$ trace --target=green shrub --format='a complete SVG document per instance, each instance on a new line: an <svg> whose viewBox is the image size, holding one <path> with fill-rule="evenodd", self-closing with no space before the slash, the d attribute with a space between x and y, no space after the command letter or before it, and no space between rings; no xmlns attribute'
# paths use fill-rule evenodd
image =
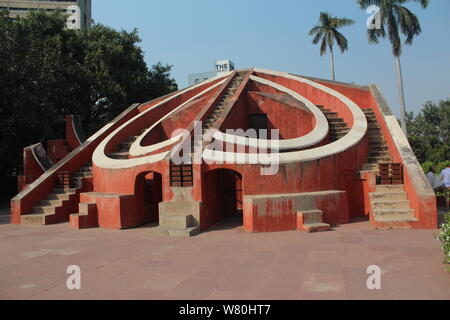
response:
<svg viewBox="0 0 450 320"><path fill-rule="evenodd" d="M430 168L436 165L433 162L429 161L428 161L422 164L422 168L425 174L427 174L428 173Z"/></svg>
<svg viewBox="0 0 450 320"><path fill-rule="evenodd" d="M443 161L445 162L441 162L436 165L436 174L439 175L441 174L442 170L444 170L450 163L450 161Z"/></svg>
<svg viewBox="0 0 450 320"><path fill-rule="evenodd" d="M439 239L441 241L442 245L443 252L445 256L444 261L445 264L450 264L450 212L448 213L447 213L445 217L445 221L442 225L442 230Z"/></svg>

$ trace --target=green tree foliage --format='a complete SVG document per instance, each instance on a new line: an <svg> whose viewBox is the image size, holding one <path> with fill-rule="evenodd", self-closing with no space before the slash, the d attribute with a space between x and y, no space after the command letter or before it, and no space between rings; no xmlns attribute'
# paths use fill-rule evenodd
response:
<svg viewBox="0 0 450 320"><path fill-rule="evenodd" d="M142 50L139 46L140 39L136 30L132 32L120 31L98 24L87 30L78 31L65 29L65 17L59 13L49 14L42 11L35 11L25 18L14 20L9 19L6 12L0 12L0 175L20 172L22 148L35 143L64 137L64 119L67 114L76 114L81 116L86 134L90 135L134 102L144 102L173 91L177 89L176 83L170 76L171 67L159 63L148 68L144 60Z"/></svg>
<svg viewBox="0 0 450 320"><path fill-rule="evenodd" d="M427 172L430 166L436 166L437 174L445 167L446 161L450 160L450 100L446 100L435 104L431 102L427 102L421 111L416 115L409 113L407 117L407 121L410 143L418 159L423 165L424 170Z"/></svg>
<svg viewBox="0 0 450 320"><path fill-rule="evenodd" d="M441 247L443 251L444 255L444 263L448 265L449 265L447 269L449 272L450 270L450 213L446 213L445 216L444 222L441 227L441 232L439 236L439 240L441 241Z"/></svg>

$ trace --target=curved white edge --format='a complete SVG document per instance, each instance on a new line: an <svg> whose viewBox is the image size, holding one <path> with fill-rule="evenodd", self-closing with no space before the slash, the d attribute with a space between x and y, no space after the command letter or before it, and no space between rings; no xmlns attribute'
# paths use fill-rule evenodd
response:
<svg viewBox="0 0 450 320"><path fill-rule="evenodd" d="M74 118L73 115L71 118L72 126L75 136L80 145L82 144L81 140L78 135L78 133L76 129Z"/></svg>
<svg viewBox="0 0 450 320"><path fill-rule="evenodd" d="M183 135L178 135L174 137L172 137L172 138L156 144L146 147L148 149L146 149L144 154L148 154L152 152L154 152L161 149L172 145L176 143L180 142L181 138L183 138ZM136 155L131 153L131 149L130 151L130 155L133 156L141 156L141 154Z"/></svg>
<svg viewBox="0 0 450 320"><path fill-rule="evenodd" d="M227 79L226 78L221 81L209 87L203 91L186 101L153 124L150 128L146 129L144 133L132 144L129 152L131 156L135 156L136 157L145 155L167 146L176 143L179 139L174 140L173 138L160 143L145 147L141 146L142 141L147 134L164 121L171 117L190 103L201 97L212 90L225 83ZM169 142L172 141L172 143Z"/></svg>
<svg viewBox="0 0 450 320"><path fill-rule="evenodd" d="M52 166L53 166L53 162L49 157L42 144L43 143L39 143L32 146L30 146L31 150L31 152L35 160L43 171L44 172L46 172L49 168L46 169L43 164L42 164L40 159L36 153L39 151L37 149L39 148L43 154L43 156L45 156L51 165Z"/></svg>
<svg viewBox="0 0 450 320"><path fill-rule="evenodd" d="M158 154L139 158L129 159L113 159L108 157L105 153L105 149L112 138L137 119L170 101L186 93L206 84L210 83L222 78L226 78L233 72L228 72L228 73L209 79L203 82L180 91L177 93L165 99L143 112L137 115L123 124L102 141L95 150L92 157L93 164L101 168L110 169L118 169L131 168L135 166L152 163L155 163L164 159L171 152L165 152ZM103 128L103 131L113 125L111 124ZM86 140L90 141L94 136Z"/></svg>
<svg viewBox="0 0 450 320"><path fill-rule="evenodd" d="M339 140L327 145L312 149L300 151L276 154L276 160L270 163L287 163L312 161L335 155L343 152L359 143L364 137L367 132L368 125L367 120L362 110L351 100L340 93L327 87L313 81L285 73L257 68L253 71L287 78L304 83L323 91L341 100L349 109L353 115L354 123L349 133ZM222 163L224 159L245 159L244 164L261 164L254 155L239 153L241 154L213 150L206 148L203 153L203 157L205 161ZM238 163L235 161L227 162L228 163Z"/></svg>
<svg viewBox="0 0 450 320"><path fill-rule="evenodd" d="M315 104L301 95L283 86L268 80L251 75L250 80L269 86L287 94L294 98L294 99L303 103L311 112L315 118L316 124L313 130L307 134L307 135L291 139L279 140L267 140L236 136L218 131L215 132L214 137L216 140L232 144L256 148L261 145L277 145L279 150L283 150L309 147L319 143L327 137L329 130L329 124L325 116Z"/></svg>

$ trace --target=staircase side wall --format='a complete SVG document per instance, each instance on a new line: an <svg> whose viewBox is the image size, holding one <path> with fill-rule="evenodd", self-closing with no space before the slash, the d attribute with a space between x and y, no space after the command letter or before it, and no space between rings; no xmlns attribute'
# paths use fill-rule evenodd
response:
<svg viewBox="0 0 450 320"><path fill-rule="evenodd" d="M411 227L415 229L436 229L438 224L437 219L437 214L436 195L429 184L423 171L412 149L395 116L394 116L377 86L373 85L369 88L371 88L373 100L372 101L372 107L376 114L382 132L395 162L403 164L404 183L408 198L411 202L411 206L418 221L411 223Z"/></svg>
<svg viewBox="0 0 450 320"><path fill-rule="evenodd" d="M110 133L116 128L136 114L137 114L137 103L126 110L121 114L82 144L49 170L42 175L35 181L11 200L11 224L21 224L21 215L30 213L33 207L42 200L49 194L52 193L56 185L56 177L58 172L63 171L75 172L87 162L92 160L92 154L99 143Z"/></svg>

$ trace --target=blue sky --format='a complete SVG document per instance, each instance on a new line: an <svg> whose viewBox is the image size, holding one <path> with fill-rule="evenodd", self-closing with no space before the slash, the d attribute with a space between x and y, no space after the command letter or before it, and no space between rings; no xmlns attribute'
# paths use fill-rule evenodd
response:
<svg viewBox="0 0 450 320"><path fill-rule="evenodd" d="M388 39L377 45L368 44L366 29L367 13L359 9L355 0L120 0L93 0L93 17L95 21L119 29L131 30L137 28L142 39L142 45L148 65L160 61L174 66L172 74L181 88L187 86L187 76L191 73L213 71L214 60L230 58L238 68L258 67L322 78L330 78L329 56L320 56L319 47L312 44L308 31L317 22L320 11L327 11L339 17L347 17L355 20L356 24L341 30L349 41L349 51L342 55L336 54L336 80L361 84L378 83L393 110L398 115L398 101L394 60ZM402 64L408 110L417 112L428 99L436 102L450 97L450 0L431 0L430 6L424 11L416 2L406 5L416 13L421 21L423 31L411 47L405 45L402 57Z"/></svg>

